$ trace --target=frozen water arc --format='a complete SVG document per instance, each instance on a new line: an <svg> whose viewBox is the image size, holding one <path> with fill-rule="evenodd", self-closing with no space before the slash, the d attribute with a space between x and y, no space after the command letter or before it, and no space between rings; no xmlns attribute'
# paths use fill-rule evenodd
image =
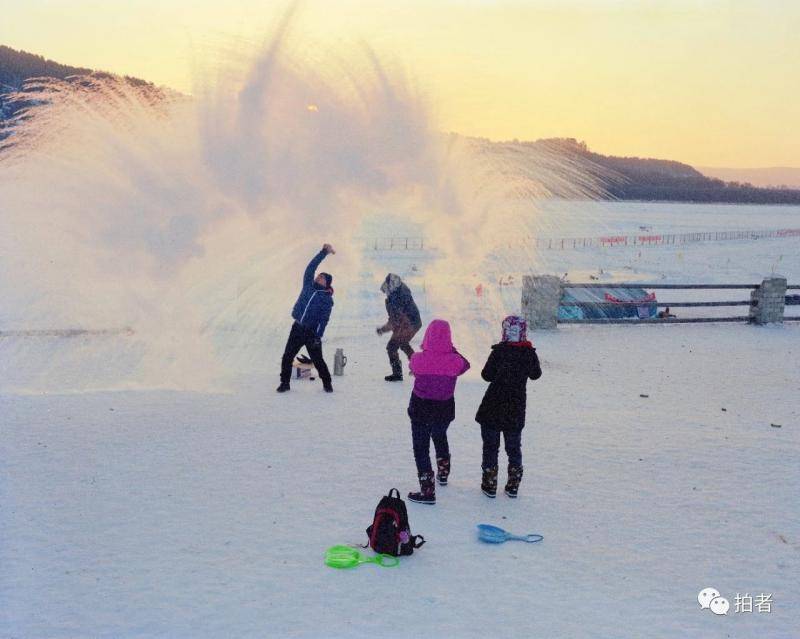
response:
<svg viewBox="0 0 800 639"><path fill-rule="evenodd" d="M299 273L308 257L325 240L340 248L330 265L339 283L337 314L346 313L361 266L361 247L352 241L367 218L386 213L422 224L440 249L440 258L426 274L436 314L458 317L464 302L450 280L454 270L479 273L495 243L530 226L531 200L552 195L594 195L598 189L588 172L553 153L534 150L522 157L512 152L489 156L468 139L439 134L426 97L416 91L408 77L367 49L331 52L324 64L300 54L290 15L260 49L249 51L244 46L206 63L191 97L107 74L30 82L16 98L28 104L0 156L0 241L4 306L0 319L5 329L134 328L137 353L116 376L158 386L206 386L220 374L241 368L253 340L267 341L284 332ZM222 352L213 335L224 327L241 335L234 350ZM248 301L247 313L240 312L243 292ZM45 369L42 385L51 380Z"/></svg>

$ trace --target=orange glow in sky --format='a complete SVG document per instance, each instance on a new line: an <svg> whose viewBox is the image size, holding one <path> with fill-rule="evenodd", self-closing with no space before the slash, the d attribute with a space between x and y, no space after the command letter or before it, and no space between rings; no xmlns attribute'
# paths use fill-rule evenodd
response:
<svg viewBox="0 0 800 639"><path fill-rule="evenodd" d="M315 47L368 43L379 55L403 65L431 99L440 129L495 139L576 137L601 153L669 158L701 166L800 166L800 3L771 0L657 0L474 0L398 1L310 0L300 5L294 30ZM257 40L267 33L287 4L252 0L105 0L30 0L5 3L0 20L0 43L66 63L132 75L190 92L193 63L205 48L229 36Z"/></svg>

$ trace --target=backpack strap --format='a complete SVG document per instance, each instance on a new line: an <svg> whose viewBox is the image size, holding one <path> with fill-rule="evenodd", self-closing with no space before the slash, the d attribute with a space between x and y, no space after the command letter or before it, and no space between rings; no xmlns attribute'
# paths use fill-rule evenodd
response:
<svg viewBox="0 0 800 639"><path fill-rule="evenodd" d="M421 535L415 535L411 537L411 541L414 549L420 548L425 542L425 538ZM422 540L420 541L417 540Z"/></svg>
<svg viewBox="0 0 800 639"><path fill-rule="evenodd" d="M400 494L398 489L394 488L391 488L387 496L390 497L392 497L392 492L395 492L398 499L400 498Z"/></svg>

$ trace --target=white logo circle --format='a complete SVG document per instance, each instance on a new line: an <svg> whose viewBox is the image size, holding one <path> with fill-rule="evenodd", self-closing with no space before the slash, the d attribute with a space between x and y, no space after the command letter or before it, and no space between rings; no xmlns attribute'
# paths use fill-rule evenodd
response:
<svg viewBox="0 0 800 639"><path fill-rule="evenodd" d="M698 602L702 609L708 609L712 600L720 596L720 593L716 589L708 587L701 590L697 597Z"/></svg>
<svg viewBox="0 0 800 639"><path fill-rule="evenodd" d="M710 602L709 606L712 612L716 615L726 615L730 607L729 601L721 596L717 596Z"/></svg>

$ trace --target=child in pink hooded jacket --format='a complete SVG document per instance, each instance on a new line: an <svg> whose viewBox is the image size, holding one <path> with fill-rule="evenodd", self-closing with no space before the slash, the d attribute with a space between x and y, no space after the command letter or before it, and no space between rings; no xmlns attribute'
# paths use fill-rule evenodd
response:
<svg viewBox="0 0 800 639"><path fill-rule="evenodd" d="M438 470L437 477L440 485L446 485L450 469L450 455L446 430L455 417L454 391L458 377L470 368L470 364L453 346L449 322L437 319L432 321L426 330L422 345L422 351L414 354L410 359L409 366L415 380L407 413L411 420L414 455L420 484L420 492L409 493L408 498L412 501L429 504L435 504L435 490L434 477L430 456L430 441L433 440L436 453Z"/></svg>

